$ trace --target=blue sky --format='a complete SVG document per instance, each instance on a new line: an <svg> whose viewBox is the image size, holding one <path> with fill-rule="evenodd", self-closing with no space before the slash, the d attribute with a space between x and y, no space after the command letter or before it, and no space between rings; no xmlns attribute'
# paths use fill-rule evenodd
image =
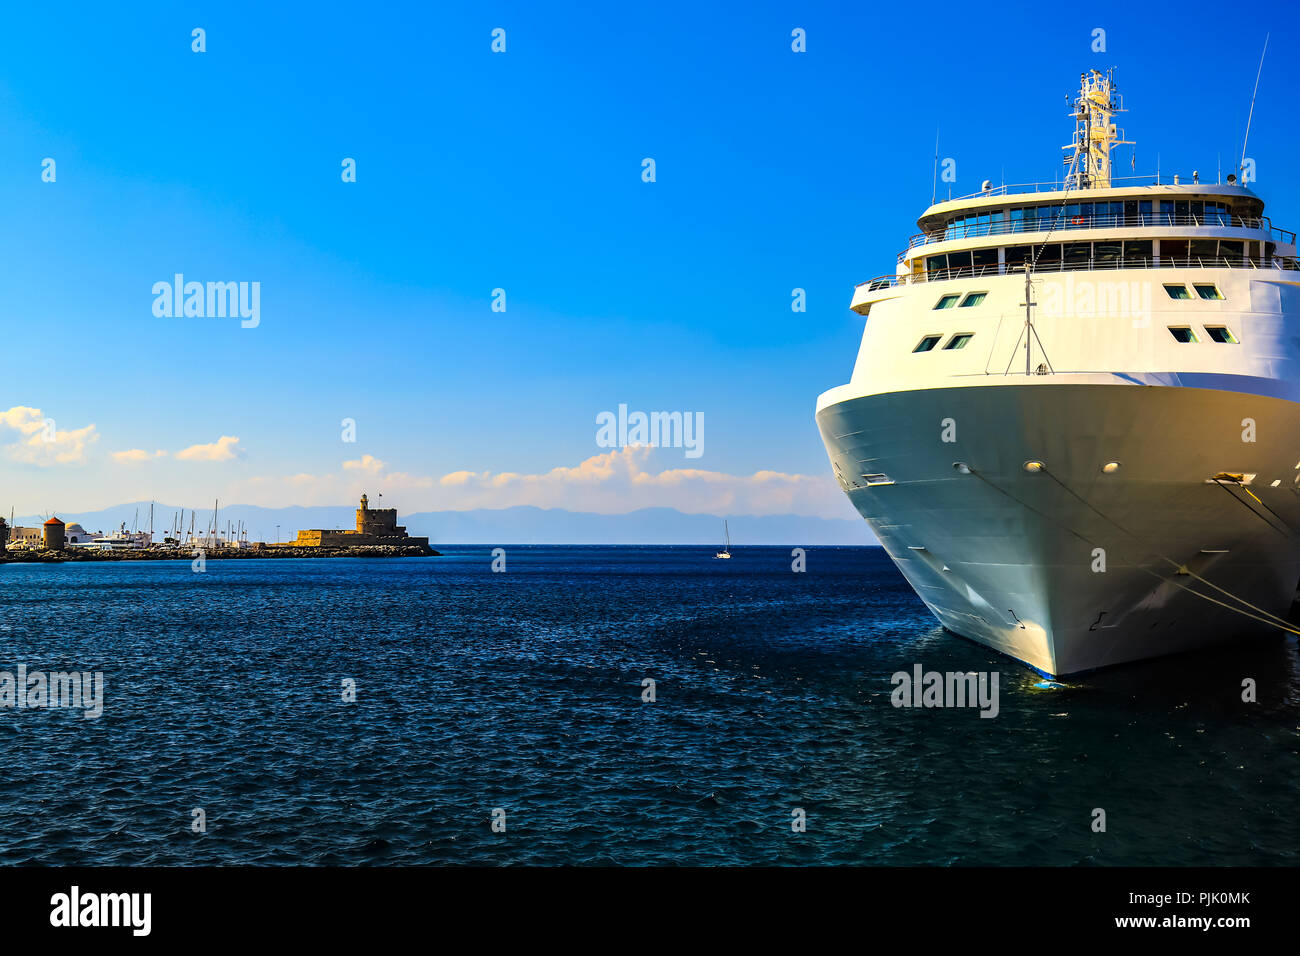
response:
<svg viewBox="0 0 1300 956"><path fill-rule="evenodd" d="M568 4L330 5L274 10L263 4L91 6L8 10L0 40L0 202L6 409L35 409L70 438L62 456L29 450L36 415L19 411L0 421L0 485L17 513L90 510L123 501L343 504L363 485L406 511L528 503L618 512L661 503L689 510L852 515L833 483L811 413L818 392L849 379L862 321L847 309L854 283L889 270L931 195L936 127L942 156L956 159L955 195L975 191L984 178L1017 182L1053 179L1072 129L1064 101L1083 69L1116 66L1139 171L1214 173L1236 165L1264 32L1272 31L1249 147L1269 213L1285 229L1300 223L1291 67L1300 51L1300 21L1289 4L1253 4L1244 12L1199 2L1157 11L1130 4L1096 14L1040 5L893 7L870 4L658 4L613 6ZM596 414L619 406L703 413L705 453L693 461L676 449L611 455L596 444ZM227 318L156 318L151 286L180 272L197 281L259 281L262 314L255 330ZM357 160L357 183L340 181L344 157ZM506 29L506 53L491 53L491 30ZM807 290L807 312L790 311L793 288ZM341 419L356 420L357 442L341 442ZM807 31L807 53L791 52L793 28ZM491 312L492 289L506 289L507 311ZM1094 28L1106 30L1107 53L1091 52ZM205 29L207 52L191 51L193 27ZM657 182L642 182L642 158L655 159ZM56 182L41 182L43 158L56 160Z"/></svg>

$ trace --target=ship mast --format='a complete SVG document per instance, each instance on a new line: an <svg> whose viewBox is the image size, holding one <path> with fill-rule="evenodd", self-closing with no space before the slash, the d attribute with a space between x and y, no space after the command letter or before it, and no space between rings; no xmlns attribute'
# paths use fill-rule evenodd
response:
<svg viewBox="0 0 1300 956"><path fill-rule="evenodd" d="M1073 154L1065 157L1065 165L1074 165L1071 185L1080 189L1111 187L1111 150L1117 145L1134 145L1112 121L1113 114L1124 111L1121 98L1115 88L1113 67L1104 74L1096 70L1081 74L1079 96L1075 99L1073 116L1076 122L1074 142L1062 149L1073 150Z"/></svg>
<svg viewBox="0 0 1300 956"><path fill-rule="evenodd" d="M1025 373L1028 377L1031 373L1031 339L1036 334L1033 325L1031 308L1036 304L1032 298L1032 266L1029 262L1024 265L1025 277L1025 301L1026 315L1024 335L1025 341Z"/></svg>

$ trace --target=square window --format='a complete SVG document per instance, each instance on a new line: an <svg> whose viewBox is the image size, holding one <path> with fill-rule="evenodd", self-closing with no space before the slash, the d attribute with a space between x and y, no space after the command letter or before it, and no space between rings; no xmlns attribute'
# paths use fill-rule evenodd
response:
<svg viewBox="0 0 1300 956"><path fill-rule="evenodd" d="M1228 328L1215 326L1206 326L1205 331L1214 342L1224 344L1237 344L1238 340Z"/></svg>
<svg viewBox="0 0 1300 956"><path fill-rule="evenodd" d="M1114 267L1118 264L1122 254L1122 242L1114 241L1112 242L1097 242L1094 246L1094 259L1098 268Z"/></svg>
<svg viewBox="0 0 1300 956"><path fill-rule="evenodd" d="M974 292L966 295L965 299L960 304L961 308L972 307L980 305L986 298L988 292Z"/></svg>
<svg viewBox="0 0 1300 956"><path fill-rule="evenodd" d="M927 352L933 349L941 339L942 335L927 335L920 341L913 351L915 353Z"/></svg>
<svg viewBox="0 0 1300 956"><path fill-rule="evenodd" d="M1218 289L1216 285L1210 284L1197 284L1194 287L1201 299L1210 300L1222 300L1225 298Z"/></svg>
<svg viewBox="0 0 1300 956"><path fill-rule="evenodd" d="M952 350L964 348L973 337L973 333L961 333L953 336L944 347L944 350Z"/></svg>
<svg viewBox="0 0 1300 956"><path fill-rule="evenodd" d="M1080 243L1069 243L1064 245L1064 260L1066 269L1087 269L1090 264L1093 244L1086 242Z"/></svg>
<svg viewBox="0 0 1300 956"><path fill-rule="evenodd" d="M1126 265L1144 266L1151 261L1153 253L1152 240L1124 240L1124 261Z"/></svg>
<svg viewBox="0 0 1300 956"><path fill-rule="evenodd" d="M954 307L960 298L960 294L949 294L941 297L934 309L946 309Z"/></svg>
<svg viewBox="0 0 1300 956"><path fill-rule="evenodd" d="M1160 244L1160 256L1162 264L1178 263L1182 259L1185 265L1188 255L1189 242L1184 240L1161 239Z"/></svg>
<svg viewBox="0 0 1300 956"><path fill-rule="evenodd" d="M1191 295L1185 285L1165 285L1164 288L1171 299L1180 300L1187 300L1191 299Z"/></svg>
<svg viewBox="0 0 1300 956"><path fill-rule="evenodd" d="M1184 344L1195 343L1199 340L1192 331L1190 327L1169 327L1169 330L1176 341Z"/></svg>

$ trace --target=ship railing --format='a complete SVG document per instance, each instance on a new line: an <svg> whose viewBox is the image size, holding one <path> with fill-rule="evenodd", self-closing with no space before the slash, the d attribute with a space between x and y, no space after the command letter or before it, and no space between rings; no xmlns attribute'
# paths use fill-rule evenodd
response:
<svg viewBox="0 0 1300 956"><path fill-rule="evenodd" d="M1268 217L1242 217L1223 214L1183 215L1155 212L1135 215L1095 215L1057 216L1049 219L1019 220L999 220L968 225L952 226L913 235L908 240L908 249L943 241L992 236L1067 230L1112 228L1189 227L1236 228L1267 231L1273 240L1294 245L1297 233L1273 227Z"/></svg>
<svg viewBox="0 0 1300 956"><path fill-rule="evenodd" d="M1092 187L1081 187L1076 183L1066 181L1058 180L1034 183L1002 184L970 194L943 200L940 202L962 201L984 197L1008 195L1020 193L1047 193L1068 191L1085 195ZM1160 175L1145 174L1126 177L1111 177L1111 185L1129 183L1144 185L1176 185L1168 177L1176 174ZM1180 179L1179 185L1214 185L1209 183L1203 184L1194 176L1190 182L1182 180L1181 173L1175 177Z"/></svg>
<svg viewBox="0 0 1300 956"><path fill-rule="evenodd" d="M1154 268L1242 268L1279 271L1300 271L1300 259L1293 257L1213 256L1161 257L1157 261L1156 257L1124 257L1116 259L1098 259L1093 257L1086 260L1038 262L1033 271L1037 273L1049 273ZM937 269L912 275L883 275L858 284L856 288L867 287L868 291L896 287L915 283L1023 274L1023 266L1015 264L987 265Z"/></svg>

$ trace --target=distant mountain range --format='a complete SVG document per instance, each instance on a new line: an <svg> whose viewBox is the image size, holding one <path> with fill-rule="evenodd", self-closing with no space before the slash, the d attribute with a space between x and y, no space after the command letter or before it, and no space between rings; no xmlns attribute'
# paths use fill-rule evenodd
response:
<svg viewBox="0 0 1300 956"><path fill-rule="evenodd" d="M429 537L432 544L722 544L723 517L709 514L687 514L671 508L650 508L612 515L523 506L496 510L438 511L398 515L410 534ZM786 514L757 516L727 515L733 544L846 545L874 545L879 543L862 519L829 519ZM290 540L299 529L355 528L355 506L290 507L277 509L246 505L222 506L218 522L224 534L228 522L243 523L252 541ZM127 503L94 512L58 514L65 523L79 522L87 531L113 531L123 523L129 528L148 529L150 502ZM179 511L184 513L183 526L187 534L190 526L190 508L154 503L154 537L161 541ZM212 508L195 508L195 533L202 533L212 520ZM39 525L45 518L31 514L14 518L19 526Z"/></svg>

